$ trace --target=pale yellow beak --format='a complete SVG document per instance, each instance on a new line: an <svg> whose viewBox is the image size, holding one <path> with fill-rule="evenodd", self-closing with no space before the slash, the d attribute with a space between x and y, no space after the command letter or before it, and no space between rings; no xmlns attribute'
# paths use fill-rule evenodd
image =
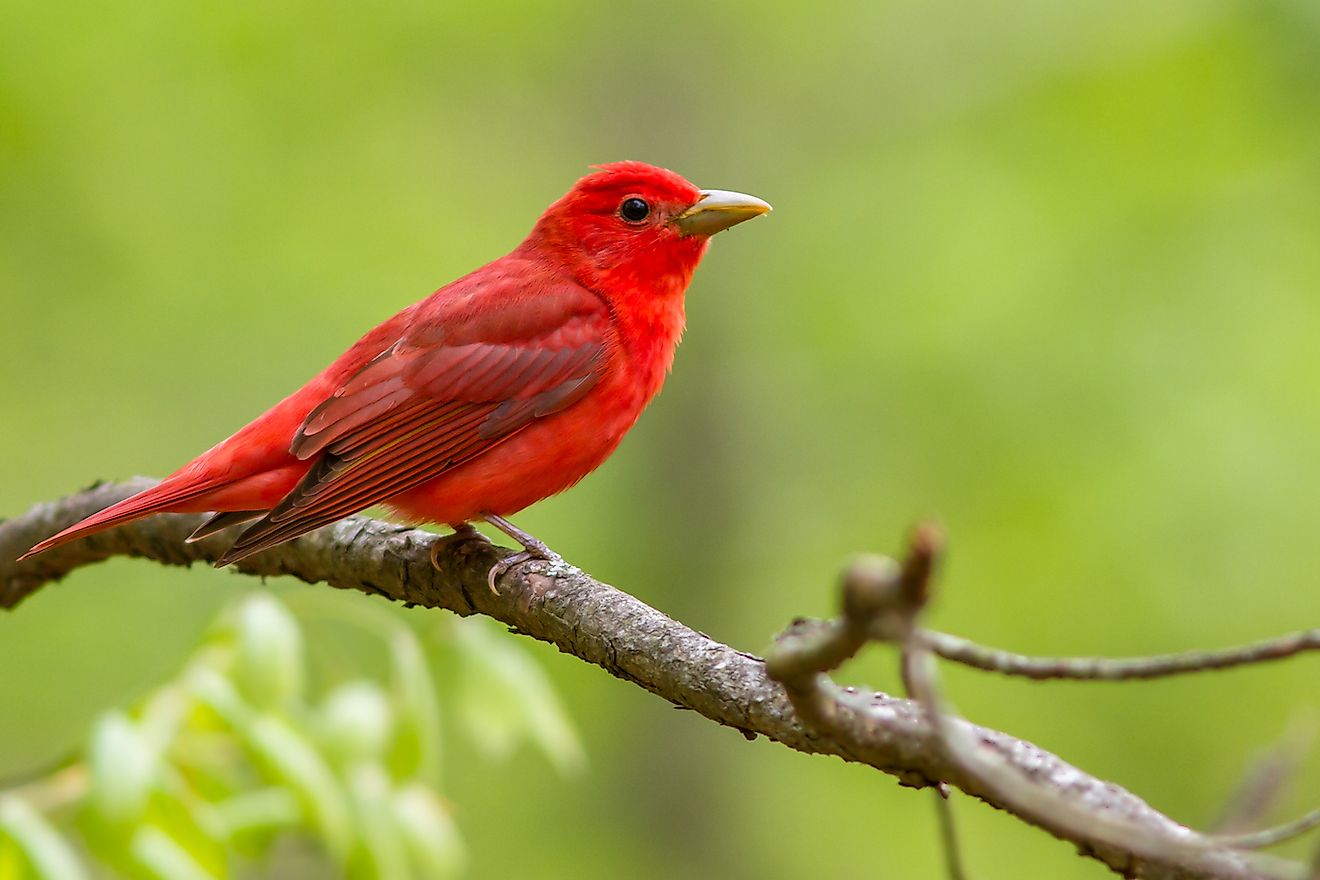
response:
<svg viewBox="0 0 1320 880"><path fill-rule="evenodd" d="M709 236L742 222L769 212L773 209L768 203L756 197L736 192L717 190L702 190L698 201L673 220L683 236Z"/></svg>

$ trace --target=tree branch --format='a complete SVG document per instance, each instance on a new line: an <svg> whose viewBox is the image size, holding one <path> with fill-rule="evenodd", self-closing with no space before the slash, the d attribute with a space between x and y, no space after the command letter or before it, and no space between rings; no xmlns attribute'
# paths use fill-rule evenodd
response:
<svg viewBox="0 0 1320 880"><path fill-rule="evenodd" d="M300 580L381 595L394 601L496 618L519 634L534 637L753 739L758 734L802 752L832 755L889 773L907 786L952 785L1070 842L1124 876L1177 880L1196 878L1299 878L1305 868L1231 849L1168 818L1122 788L1088 775L1029 742L956 719L959 736L1016 777L1019 787L1035 788L1097 818L1096 828L1139 827L1142 840L1166 841L1167 847L1138 851L1078 823L1061 821L1049 812L1021 808L1021 797L1008 797L950 756L917 703L879 693L832 687L828 725L802 724L784 688L767 676L764 661L688 628L634 598L567 565L536 562L520 565L501 580L498 596L486 589L486 572L507 551L475 540L459 541L358 516L236 563L239 572L263 576L288 575ZM223 535L189 545L183 539L201 522L201 515L174 515L149 518L61 547L21 564L11 561L30 545L81 518L152 484L139 478L128 483L99 485L57 501L37 505L24 515L0 524L0 607L12 608L43 586L79 568L116 556L141 557L172 566L214 561L227 545ZM844 654L823 658L833 667L863 644L857 633L839 631L833 646ZM834 621L802 624L805 631L845 627ZM431 565L430 549L439 540L438 570Z"/></svg>
<svg viewBox="0 0 1320 880"><path fill-rule="evenodd" d="M1240 646L1213 651L1196 651L1136 658L1063 657L1032 657L987 647L950 634L926 630L922 636L931 651L944 658L977 669L1036 680L1079 680L1112 682L1151 679L1232 668L1289 658L1301 653L1320 651L1320 629L1311 629Z"/></svg>

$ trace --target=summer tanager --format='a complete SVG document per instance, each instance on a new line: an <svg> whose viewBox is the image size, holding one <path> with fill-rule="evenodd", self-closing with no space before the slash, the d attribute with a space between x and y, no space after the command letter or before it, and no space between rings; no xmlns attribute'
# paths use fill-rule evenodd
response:
<svg viewBox="0 0 1320 880"><path fill-rule="evenodd" d="M576 483L609 456L663 384L684 326L684 292L714 233L771 210L766 202L740 193L699 189L675 173L635 161L600 166L545 211L524 241L514 251L439 289L371 330L312 380L246 426L147 490L113 505L36 545L23 557L144 516L165 512L217 512L189 538L197 540L234 524L253 520L216 564L230 563L373 505L384 504L407 520L444 523L468 532L470 521L486 520L523 544L523 552L507 557L490 572L490 583L511 566L531 558L553 556L544 545L503 518Z"/></svg>

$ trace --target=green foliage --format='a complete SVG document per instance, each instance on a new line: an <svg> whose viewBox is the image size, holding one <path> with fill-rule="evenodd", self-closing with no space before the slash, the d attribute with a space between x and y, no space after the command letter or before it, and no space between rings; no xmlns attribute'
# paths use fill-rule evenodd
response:
<svg viewBox="0 0 1320 880"><path fill-rule="evenodd" d="M234 678L243 695L254 705L265 708L296 708L295 701L301 695L305 673L301 631L290 613L278 602L271 598L252 597L243 603L235 616L236 646Z"/></svg>
<svg viewBox="0 0 1320 880"><path fill-rule="evenodd" d="M39 880L82 880L88 876L73 848L48 821L44 816L27 803L23 796L11 795L0 795L0 879L15 880L29 874Z"/></svg>
<svg viewBox="0 0 1320 880"><path fill-rule="evenodd" d="M393 702L396 707L397 726L389 754L389 768L398 779L412 775L431 782L437 781L440 768L441 732L441 716L434 683L419 641L410 630L399 627L390 641L391 675L390 684Z"/></svg>
<svg viewBox="0 0 1320 880"><path fill-rule="evenodd" d="M318 694L309 689L302 630L295 616L270 594L253 593L224 614L177 676L147 695L133 711L109 710L93 723L84 758L0 796L0 879L80 880L91 875L79 851L123 875L164 880L202 880L231 876L239 865L263 865L281 839L300 833L315 841L328 868L352 880L398 880L453 877L465 867L465 848L445 803L435 787L440 746L439 703L422 643L406 625L390 620L382 637L392 662L387 681L353 678ZM481 719L473 734L500 743L494 751L504 757L518 740L530 737L562 768L580 765L582 751L539 670L510 639L485 636L480 623L457 627L454 640L465 662L459 702L461 715ZM539 735L529 725L547 728Z"/></svg>
<svg viewBox="0 0 1320 880"><path fill-rule="evenodd" d="M473 741L492 757L505 757L525 739L532 741L564 774L581 770L585 762L585 755L573 728L542 670L514 643L493 633L479 620L470 618L454 624L455 642L464 674L459 704L462 720Z"/></svg>

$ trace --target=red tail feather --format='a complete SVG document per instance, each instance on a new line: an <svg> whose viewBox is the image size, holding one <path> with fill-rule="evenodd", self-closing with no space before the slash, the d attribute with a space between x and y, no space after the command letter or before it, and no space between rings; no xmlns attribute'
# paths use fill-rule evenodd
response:
<svg viewBox="0 0 1320 880"><path fill-rule="evenodd" d="M150 515L178 510L178 506L215 490L217 486L213 484L191 485L168 480L110 506L80 521L32 547L17 560L22 561L51 548Z"/></svg>

